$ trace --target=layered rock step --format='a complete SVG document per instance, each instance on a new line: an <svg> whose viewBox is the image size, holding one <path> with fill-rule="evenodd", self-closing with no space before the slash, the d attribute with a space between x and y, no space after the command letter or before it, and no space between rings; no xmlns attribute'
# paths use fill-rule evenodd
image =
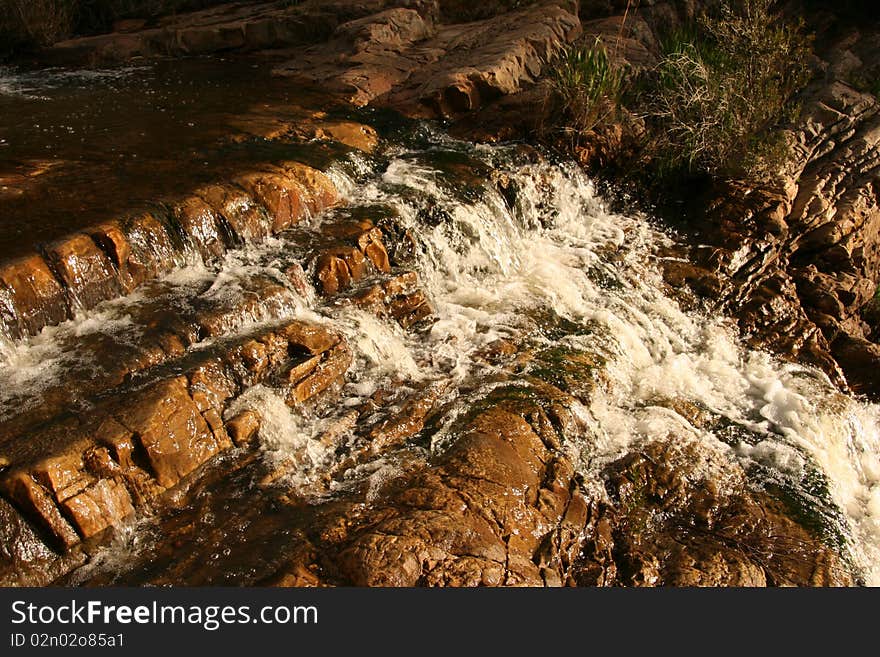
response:
<svg viewBox="0 0 880 657"><path fill-rule="evenodd" d="M49 358L56 358L63 370L60 377L52 372L41 372L37 363L28 366L33 372L29 378L20 373L21 388L4 390L1 406L4 418L0 431L0 444L17 438L32 428L63 412L85 411L96 397L116 387L149 376L150 369L180 358L219 339L231 337L252 325L290 318L303 302L296 292L264 274L245 274L228 281L232 292L212 296L211 282L205 281L175 285L169 280L146 283L133 299L124 299L95 311L104 323L94 326L88 314L83 320L70 322L41 336L40 343L49 346ZM26 355L32 347L21 345L17 349Z"/></svg>
<svg viewBox="0 0 880 657"><path fill-rule="evenodd" d="M87 312L39 337L51 342L64 363L64 380L41 382L39 399L9 397L4 403L4 419L0 432L0 494L6 534L2 578L7 583L48 583L87 559L88 547L109 530L162 508L194 473L237 445L251 452L263 418L252 411L230 412L235 400L255 385L268 385L299 413L341 386L352 356L343 338L330 328L292 318L315 304L355 304L408 327L432 313L415 273L399 267L386 233L369 220L327 217L313 225L298 221L318 213L336 199L329 184L326 195L308 194L275 171L241 177L241 187L215 185L173 207L173 216L201 240L191 240L198 264L130 287L137 292L111 302L93 296L96 316L108 322L108 329L95 328ZM131 264L143 262L129 255L114 272L118 281L144 271ZM287 248L263 250L253 243L273 233ZM233 228L221 238L204 228L228 222ZM115 245L140 243L120 230ZM156 250L177 254L169 240ZM311 171L313 188L326 177ZM149 221L168 233L168 222ZM263 202L258 207L244 188Z"/></svg>
<svg viewBox="0 0 880 657"><path fill-rule="evenodd" d="M44 246L41 252L0 265L0 304L6 336L15 340L37 333L44 327L57 324L102 302L133 291L141 285L197 258L206 261L220 257L231 247L259 240L283 230L335 204L339 196L332 182L321 172L296 162L283 162L278 165L247 173L233 181L199 188L191 195L154 211L94 226L63 240Z"/></svg>
<svg viewBox="0 0 880 657"><path fill-rule="evenodd" d="M142 387L124 386L101 400L88 412L60 418L28 434L28 440L3 443L5 467L0 478L0 492L34 525L52 548L66 551L155 503L160 497L216 455L232 448L234 439L243 441L241 421L230 417L228 432L224 416L231 401L248 387L273 380L288 389L291 404L306 404L341 381L352 358L342 337L320 326L303 322L292 322L193 355L182 372L175 366ZM30 565L7 561L3 568L5 580L28 572ZM18 534L3 536L9 546L28 537ZM12 552L27 553L27 549L12 548ZM11 523L3 531L15 531Z"/></svg>
<svg viewBox="0 0 880 657"><path fill-rule="evenodd" d="M311 81L322 81L357 105L373 104L393 107L411 116L455 116L476 109L502 96L517 92L535 81L544 67L558 55L565 46L580 35L581 30L576 8L565 2L551 1L537 3L517 11L502 12L497 16L477 22L449 25L436 25L434 13L407 7L394 8L338 26L328 42L296 53L296 58L275 67L275 74Z"/></svg>

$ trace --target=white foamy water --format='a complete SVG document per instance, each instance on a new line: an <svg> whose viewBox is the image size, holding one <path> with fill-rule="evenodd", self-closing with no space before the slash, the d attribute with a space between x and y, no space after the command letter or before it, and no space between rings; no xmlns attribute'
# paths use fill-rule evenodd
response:
<svg viewBox="0 0 880 657"><path fill-rule="evenodd" d="M127 66L111 68L81 69L65 69L59 68L47 69L31 72L0 66L0 95L35 100L44 100L48 98L45 94L56 88L75 85L79 87L94 85L104 85L129 78L134 75L149 70L149 66Z"/></svg>
<svg viewBox="0 0 880 657"><path fill-rule="evenodd" d="M759 478L750 484L760 488L762 481L787 487L818 505L834 503L843 515L830 517L848 538L852 557L868 583L880 585L880 408L840 394L820 371L780 362L767 354L743 347L729 322L719 317L683 312L676 301L665 294L649 257L654 247L670 239L643 217L610 213L590 181L574 167L526 164L506 171L518 187L516 208L510 209L501 195L490 187L478 201L460 202L442 171L432 167L432 154L403 153L389 164L380 179L349 187L351 202L392 205L420 242L419 272L437 310L438 320L426 335L387 337L388 327L380 323L359 324L352 336L357 343L394 344L386 352L370 347L373 372L388 375L391 366L405 379L417 363L422 378L451 378L462 381L485 372L486 366L472 355L499 337L521 333L529 324L524 315L546 308L572 322L593 327L593 334L565 336L561 344L607 356L610 387L598 391L588 410L595 428L589 444L576 446L584 455L582 473L595 478L603 466L641 442L652 440L696 441L704 451L714 478L734 477L739 468L724 467L736 463ZM660 398L682 400L700 405L742 432L739 440L698 429L673 410L655 402ZM473 159L495 163L500 157L495 148L464 148ZM420 209L441 210L445 218L432 228L420 218ZM827 487L831 500L823 500L814 485L817 479ZM536 343L555 344L554 340L533 336Z"/></svg>
<svg viewBox="0 0 880 657"><path fill-rule="evenodd" d="M417 245L413 263L437 313L429 328L411 332L354 308L319 302L311 292L289 306L253 320L253 326L270 319L298 317L326 323L345 334L356 359L339 405L320 418L291 412L277 392L259 385L239 399L230 413L252 407L264 417L259 439L269 461L288 471L287 481L305 492L332 466L336 449L358 442L351 431L336 431L332 440L316 440L378 390L445 380L471 400L491 391L493 368L476 356L496 339L513 337L539 347L564 347L601 355L607 362L608 386L598 388L588 405L574 408L589 431L579 444L568 445L589 485L595 486L603 467L642 442L675 440L696 445L705 455L706 475L738 486L742 465L751 486L781 485L819 508L834 507L825 516L845 538L853 561L867 584L880 584L880 407L840 394L818 370L779 362L767 354L744 347L729 322L722 318L682 310L665 292L651 258L655 247L671 239L643 216L611 213L588 178L574 166L529 163L502 147L474 147L433 135L417 148L392 150L378 172L365 158L335 168L330 174L350 204L391 208L399 223L409 229ZM282 283L285 266L305 253L296 235L283 236L230 253L223 263L194 267L168 278L169 295L182 303L191 295L233 295L243 276L260 272ZM51 332L15 352L18 362L51 368L53 377L63 375L63 353L53 352ZM507 199L489 182L480 193L463 194L460 178L470 167L483 179L487 167L512 184ZM696 427L663 400L689 401L721 420L727 432ZM358 466L372 487L394 475L394 459ZM441 450L455 437L447 432L457 414L468 408L465 401L451 409L431 443ZM89 316L69 322L64 331L75 331ZM21 386L9 374L9 359L0 380ZM322 216L301 229L319 231Z"/></svg>

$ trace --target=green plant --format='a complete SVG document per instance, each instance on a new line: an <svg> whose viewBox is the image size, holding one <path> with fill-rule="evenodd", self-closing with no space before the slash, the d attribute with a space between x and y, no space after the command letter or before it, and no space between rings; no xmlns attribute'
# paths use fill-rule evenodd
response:
<svg viewBox="0 0 880 657"><path fill-rule="evenodd" d="M765 176L782 163L789 151L777 127L793 117L796 107L791 100L809 79L808 58L811 45L801 26L783 22L771 12L772 0L727 0L717 15L703 20L694 27L668 35L663 44L664 54L637 102L652 134L651 157L660 174L679 172L743 176Z"/></svg>
<svg viewBox="0 0 880 657"><path fill-rule="evenodd" d="M562 115L561 130L569 134L574 142L597 126L601 122L618 110L625 77L623 68L612 60L600 39L596 39L592 44L581 43L570 46L557 60L552 68L550 78L552 93L558 112Z"/></svg>

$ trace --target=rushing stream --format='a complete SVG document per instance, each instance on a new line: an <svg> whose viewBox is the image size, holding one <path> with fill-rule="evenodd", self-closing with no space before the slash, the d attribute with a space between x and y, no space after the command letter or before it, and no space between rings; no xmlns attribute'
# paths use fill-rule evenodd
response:
<svg viewBox="0 0 880 657"><path fill-rule="evenodd" d="M816 369L784 363L742 345L728 320L708 312L685 312L664 285L657 267L657 248L674 239L643 215L612 213L590 180L572 164L552 164L519 146L478 146L453 140L429 127L417 126L375 156L351 155L333 165L330 174L347 203L262 243L235 249L218 261L204 263L193 253L188 254L189 265L123 299L114 300L20 344L6 343L0 373L0 412L7 419L52 388L100 373L93 346L136 344L148 330L147 316L158 307L184 312L195 302L220 305L241 295L254 275L266 276L286 286L287 291L228 324L228 334L243 334L259 325L296 317L329 323L345 334L356 356L339 404L319 417L298 416L270 387L255 386L236 401L234 410L251 407L262 414L261 447L268 460L298 460L289 484L307 493L320 474L333 466L339 447L314 440L326 427L381 388L444 385L449 409L431 435L430 450L443 450L452 440L455 415L492 386L493 367L479 355L498 340L507 339L535 348L555 348L564 353L585 353L603 368L602 382L579 411L590 432L582 444L567 445L588 487L597 487L601 468L643 440L671 440L694 443L707 454L714 480L725 481L731 463L741 464L753 488L771 485L788 492L822 521L828 540L840 540L866 584L880 583L880 407L841 394ZM391 217L414 238L413 264L434 307L437 320L423 330L409 331L353 306L324 301L311 289L297 290L282 273L290 263L301 261L324 222L356 214ZM664 401L672 399L693 404L715 418L709 429L696 427ZM376 460L335 484L338 491L359 477L388 477L395 464ZM351 434L338 440L357 442Z"/></svg>

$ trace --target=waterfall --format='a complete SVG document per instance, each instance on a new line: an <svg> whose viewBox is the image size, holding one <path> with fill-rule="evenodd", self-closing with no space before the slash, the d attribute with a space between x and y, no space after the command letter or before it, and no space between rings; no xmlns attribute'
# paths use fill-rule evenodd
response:
<svg viewBox="0 0 880 657"><path fill-rule="evenodd" d="M590 179L574 164L550 162L519 146L477 146L423 128L377 157L351 156L329 172L348 203L279 236L229 252L218 262L179 271L160 280L154 297L140 292L101 306L12 347L0 369L1 409L8 409L66 375L65 363L76 361L73 351L89 334L135 341L142 335L130 322L140 304L151 303L184 308L190 299L224 295L248 276L259 274L288 287L289 294L273 306L229 324L230 333L263 323L298 317L331 324L346 336L356 359L337 406L320 417L294 415L271 390L259 386L237 400L234 411L253 407L268 419L259 438L267 460L297 460L296 485L305 490L331 466L338 446L357 439L343 431L319 447L312 441L383 386L419 388L444 381L450 405L432 436L430 449L442 450L450 443L452 420L474 397L485 392L498 368L478 356L498 340L514 340L530 348L584 353L603 366L602 381L578 409L590 430L579 444L568 444L587 486L598 488L602 468L640 443L650 441L685 441L707 454L707 475L722 483L732 478L732 464L748 474L745 484L759 491L768 485L783 487L819 516L832 537L837 535L865 582L880 585L880 407L840 393L821 372L745 347L730 320L706 311L684 310L665 288L658 267L658 247L671 244L674 238L641 212L612 212ZM295 291L281 273L304 252L303 244L336 214L355 207L382 213L413 238L412 264L435 310L435 322L412 332L353 307L319 300L312 289ZM706 426L696 426L665 399L696 406L714 419ZM386 476L394 464L380 460L360 469L365 476Z"/></svg>

